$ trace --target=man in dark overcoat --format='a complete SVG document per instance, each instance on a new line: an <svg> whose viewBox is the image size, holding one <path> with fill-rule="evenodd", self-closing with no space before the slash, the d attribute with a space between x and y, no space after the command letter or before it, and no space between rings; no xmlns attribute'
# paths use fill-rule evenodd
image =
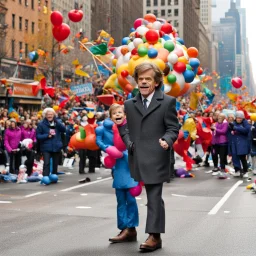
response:
<svg viewBox="0 0 256 256"><path fill-rule="evenodd" d="M165 213L164 202L162 198L162 193L163 183L169 181L170 169L170 151L177 138L179 130L179 126L176 109L176 99L163 93L161 89L163 75L160 69L156 65L149 63L143 63L135 67L134 78L138 85L139 93L133 98L125 102L125 110L127 117L127 124L126 128L120 128L119 131L129 151L129 162L131 175L135 180L144 182L148 201L147 206L147 213L146 232L149 236L145 243L140 244L140 249L144 251L153 251L162 247L162 242L160 234L165 232Z"/></svg>

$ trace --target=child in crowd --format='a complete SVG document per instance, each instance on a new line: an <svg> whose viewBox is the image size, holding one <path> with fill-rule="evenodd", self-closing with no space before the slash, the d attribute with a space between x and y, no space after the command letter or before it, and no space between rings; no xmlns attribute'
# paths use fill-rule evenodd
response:
<svg viewBox="0 0 256 256"><path fill-rule="evenodd" d="M138 185L131 176L128 164L128 153L126 149L122 151L123 157L116 159L116 163L113 169L113 188L115 188L117 201L117 219L118 227L121 231L120 234L115 237L110 238L109 241L113 243L117 243L135 241L137 240L137 235L136 228L139 222L138 211L136 200L130 193L129 189L134 187ZM103 124L103 125L96 128L97 142L98 145L103 151L108 152L108 148L114 145L115 136L120 136L118 131L114 133L113 130L114 122L117 126L121 126L126 124L126 118L123 106L117 104L113 104L109 110L110 119L106 119ZM123 143L120 137L121 144ZM122 146L125 148L125 145Z"/></svg>

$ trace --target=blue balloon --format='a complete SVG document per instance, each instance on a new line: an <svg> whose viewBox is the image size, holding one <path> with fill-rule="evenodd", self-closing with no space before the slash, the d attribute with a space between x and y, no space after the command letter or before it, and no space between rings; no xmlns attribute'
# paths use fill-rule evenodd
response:
<svg viewBox="0 0 256 256"><path fill-rule="evenodd" d="M171 39L171 37L165 34L162 38L166 41Z"/></svg>
<svg viewBox="0 0 256 256"><path fill-rule="evenodd" d="M49 178L52 184L53 183L57 183L58 181L58 176L55 174L51 174L49 177Z"/></svg>
<svg viewBox="0 0 256 256"><path fill-rule="evenodd" d="M33 61L33 60L35 56L35 52L30 52L29 51L28 56L31 61Z"/></svg>
<svg viewBox="0 0 256 256"><path fill-rule="evenodd" d="M127 97L127 99L129 99L133 98L133 97L132 93L129 93Z"/></svg>
<svg viewBox="0 0 256 256"><path fill-rule="evenodd" d="M190 58L189 61L190 66L194 68L198 68L200 64L200 61L196 58Z"/></svg>
<svg viewBox="0 0 256 256"><path fill-rule="evenodd" d="M48 177L50 176L44 176L41 181L41 184L45 185L49 185L51 182L50 178Z"/></svg>
<svg viewBox="0 0 256 256"><path fill-rule="evenodd" d="M148 50L148 54L149 58L156 58L158 54L158 52L155 48L151 48Z"/></svg>
<svg viewBox="0 0 256 256"><path fill-rule="evenodd" d="M128 37L124 37L122 40L122 45L128 45L128 41L131 39Z"/></svg>
<svg viewBox="0 0 256 256"><path fill-rule="evenodd" d="M189 70L185 70L187 71L183 72L183 75L186 83L190 83L194 80L194 76L195 76L193 71Z"/></svg>
<svg viewBox="0 0 256 256"><path fill-rule="evenodd" d="M176 42L177 41L183 45L184 45L184 40L180 38L176 38Z"/></svg>
<svg viewBox="0 0 256 256"><path fill-rule="evenodd" d="M133 32L137 30L135 28L131 28L130 31Z"/></svg>

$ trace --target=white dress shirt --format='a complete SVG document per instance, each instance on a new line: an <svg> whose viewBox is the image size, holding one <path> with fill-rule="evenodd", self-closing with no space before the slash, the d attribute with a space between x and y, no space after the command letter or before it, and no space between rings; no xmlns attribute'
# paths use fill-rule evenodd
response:
<svg viewBox="0 0 256 256"><path fill-rule="evenodd" d="M146 99L147 99L146 105L147 103L147 108L148 108L151 102L155 92L154 90ZM142 99L142 103L143 102L145 98L141 95Z"/></svg>

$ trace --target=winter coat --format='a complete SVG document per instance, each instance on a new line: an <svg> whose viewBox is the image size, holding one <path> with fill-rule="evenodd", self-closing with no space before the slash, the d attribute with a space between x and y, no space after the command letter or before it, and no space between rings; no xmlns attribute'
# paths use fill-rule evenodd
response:
<svg viewBox="0 0 256 256"><path fill-rule="evenodd" d="M171 157L170 149L171 149L178 136L179 130L179 126L176 109L176 102L175 98L165 95L161 90L157 89L154 93L153 97L146 111L143 106L141 95L140 92L133 98L125 102L125 110L127 118L128 129L119 129L120 133L122 137L129 135L129 141L135 146L126 145L129 151L129 164L132 177L137 181L142 181L146 184L156 184L165 182L169 180L170 157ZM165 140L169 146L169 150L165 150L160 146L159 139Z"/></svg>
<svg viewBox="0 0 256 256"><path fill-rule="evenodd" d="M50 138L49 139L50 125L47 119L43 119L38 125L36 132L36 136L37 138L40 142L40 148L41 152L60 152L63 147L63 145L61 137L61 133L65 133L66 129L65 127L61 122L56 119L55 120L55 132L56 134Z"/></svg>
<svg viewBox="0 0 256 256"><path fill-rule="evenodd" d="M232 134L231 139L231 149L232 155L246 155L250 153L251 143L249 140L250 137L251 139L251 128L247 120L243 120L242 123L238 124L237 122L234 122L233 131L234 134Z"/></svg>
<svg viewBox="0 0 256 256"><path fill-rule="evenodd" d="M36 133L35 129L31 128L27 128L21 127L21 141L25 139L29 139L28 138L33 140L34 144L36 141Z"/></svg>
<svg viewBox="0 0 256 256"><path fill-rule="evenodd" d="M251 131L252 129L251 136L251 156L256 156L256 124L255 122L252 126Z"/></svg>
<svg viewBox="0 0 256 256"><path fill-rule="evenodd" d="M216 129L213 133L212 143L213 145L226 144L228 143L228 127L229 129L228 122L226 121L221 122L223 123L216 123Z"/></svg>
<svg viewBox="0 0 256 256"><path fill-rule="evenodd" d="M17 127L15 129L11 129L11 128L6 129L4 137L4 144L7 151L9 154L13 149L17 149L19 146L21 139L21 129Z"/></svg>

